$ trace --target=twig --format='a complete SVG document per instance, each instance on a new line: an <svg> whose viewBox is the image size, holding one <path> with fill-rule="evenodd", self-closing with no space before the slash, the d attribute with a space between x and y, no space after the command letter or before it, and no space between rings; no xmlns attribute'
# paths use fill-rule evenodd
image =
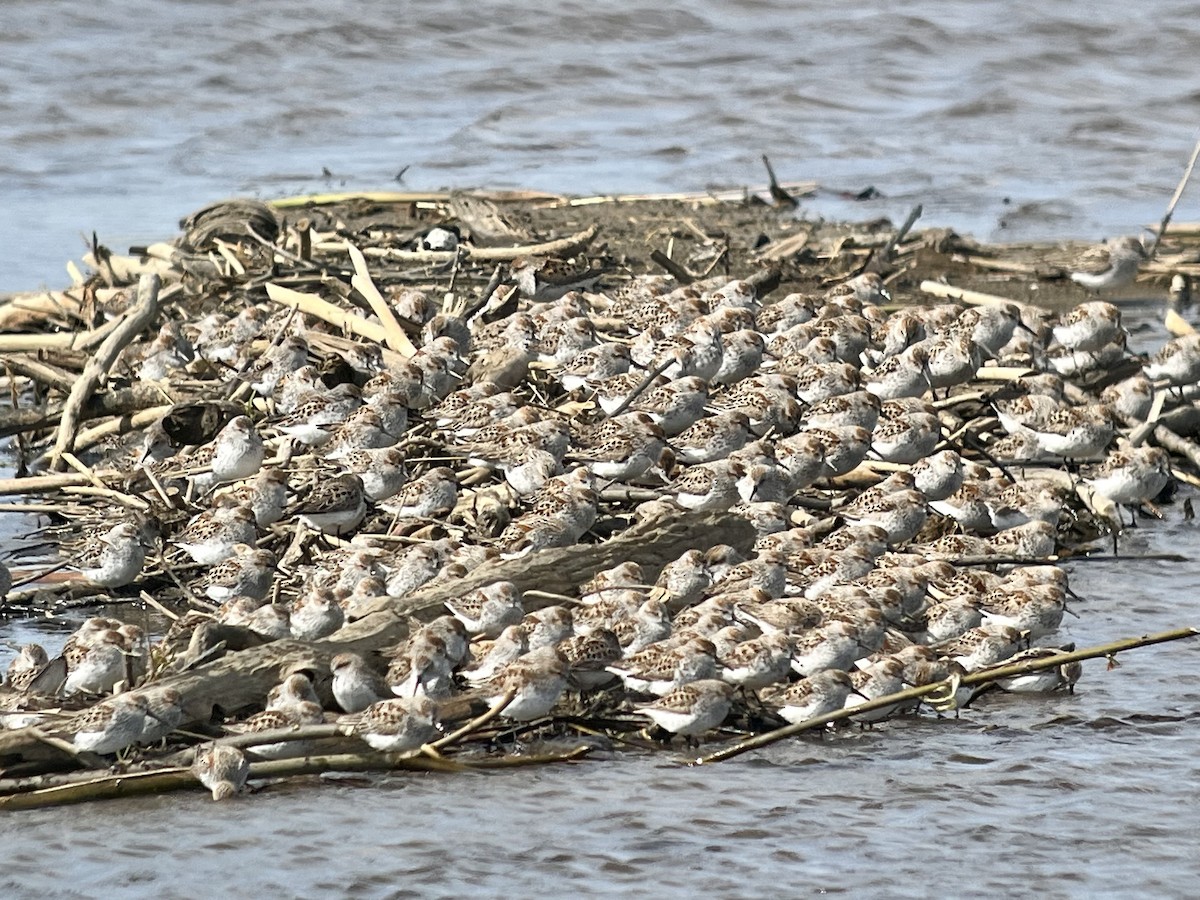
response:
<svg viewBox="0 0 1200 900"><path fill-rule="evenodd" d="M588 245L598 233L598 226L592 225L587 229L554 241L504 248L466 248L465 259L494 262L511 261L522 256L552 256L568 255ZM425 263L451 263L459 251L405 251L388 248L366 248L366 255L402 262Z"/></svg>
<svg viewBox="0 0 1200 900"><path fill-rule="evenodd" d="M109 371L121 351L136 337L150 326L158 316L158 300L161 283L157 275L145 275L139 280L137 305L127 312L121 323L103 342L89 361L71 391L63 411L50 461L50 469L61 470L63 465L63 453L74 449L74 442L82 408L99 384L101 377Z"/></svg>
<svg viewBox="0 0 1200 900"><path fill-rule="evenodd" d="M907 218L897 231L878 252L877 258L886 263L890 261L897 245L902 241L922 214L923 210L922 204L918 204L911 209Z"/></svg>
<svg viewBox="0 0 1200 900"><path fill-rule="evenodd" d="M498 264L495 268L479 298L468 306L462 314L462 320L468 321L485 306L503 281L503 266Z"/></svg>
<svg viewBox="0 0 1200 900"><path fill-rule="evenodd" d="M672 259L660 250L656 249L650 253L650 259L669 273L678 282L683 285L690 284L696 280L696 276L689 271L686 267Z"/></svg>
<svg viewBox="0 0 1200 900"><path fill-rule="evenodd" d="M140 591L139 596L143 601L155 609L161 614L173 621L178 621L181 617L164 606L149 594L145 591Z"/></svg>
<svg viewBox="0 0 1200 900"><path fill-rule="evenodd" d="M77 473L61 473L59 474L34 476L23 478L0 479L0 495L24 494L28 495L48 492L72 486L86 485L91 483L90 477ZM114 477L118 477L120 473L112 472L106 472Z"/></svg>
<svg viewBox="0 0 1200 900"><path fill-rule="evenodd" d="M794 209L799 205L798 201L780 185L767 155L763 153L762 160L767 172L769 180L769 192L772 199L778 206L789 209Z"/></svg>
<svg viewBox="0 0 1200 900"><path fill-rule="evenodd" d="M828 723L849 718L861 713L885 708L897 703L945 690L949 682L943 681L916 687L755 736L706 756L686 762L698 765L723 761L777 742ZM1129 638L1082 650L1057 654L1047 657L969 674L961 678L959 684L966 686L980 684L1060 666L1066 663L1107 656L1144 646L1184 639L1200 635L1200 630L1193 628L1182 628L1136 638Z"/></svg>
<svg viewBox="0 0 1200 900"><path fill-rule="evenodd" d="M1172 453L1176 454L1185 458L1200 471L1200 446L1193 442L1182 437L1163 425L1159 425L1154 428L1153 433L1155 443Z"/></svg>
<svg viewBox="0 0 1200 900"><path fill-rule="evenodd" d="M173 408L174 404L151 407L140 411L130 416L115 417L101 424L82 430L77 434L74 444L74 451L78 453L89 449L101 441L114 435L146 427L159 419Z"/></svg>
<svg viewBox="0 0 1200 900"><path fill-rule="evenodd" d="M649 372L643 380L624 400L607 418L613 418L624 412L654 381L660 375L675 362L674 358L669 358Z"/></svg>
<svg viewBox="0 0 1200 900"><path fill-rule="evenodd" d="M510 689L501 697L499 701L482 714L446 736L422 748L423 753L430 751L435 755L441 750L459 742L468 735L489 722L497 716L511 703L515 696L515 690Z"/></svg>
<svg viewBox="0 0 1200 900"><path fill-rule="evenodd" d="M1197 161L1200 156L1200 139L1198 139L1194 147L1184 173L1169 203L1153 241L1147 252L1147 259L1153 260L1157 252L1159 245L1196 165Z"/></svg>
<svg viewBox="0 0 1200 900"><path fill-rule="evenodd" d="M6 354L4 358L5 365L17 374L26 376L42 384L59 389L65 393L69 393L73 387L76 379L74 375L61 368L21 355L11 354Z"/></svg>

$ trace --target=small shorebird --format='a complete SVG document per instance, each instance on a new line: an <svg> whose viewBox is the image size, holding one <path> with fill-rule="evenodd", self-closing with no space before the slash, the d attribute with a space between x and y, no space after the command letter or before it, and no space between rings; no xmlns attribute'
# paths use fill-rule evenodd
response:
<svg viewBox="0 0 1200 900"><path fill-rule="evenodd" d="M222 503L197 515L170 542L182 549L194 562L207 566L217 565L230 557L237 545L242 544L252 547L256 544L257 534L255 513L248 507L240 504L228 504Z"/></svg>
<svg viewBox="0 0 1200 900"><path fill-rule="evenodd" d="M209 743L197 749L192 767L192 772L200 783L211 791L214 801L226 800L241 792L244 788L250 771L249 763L241 750L235 747L216 743Z"/></svg>
<svg viewBox="0 0 1200 900"><path fill-rule="evenodd" d="M389 753L408 753L417 750L437 734L436 715L436 706L428 697L418 696L410 698L391 698L378 700L363 709L355 724L355 732L363 741L376 750Z"/></svg>
<svg viewBox="0 0 1200 900"><path fill-rule="evenodd" d="M639 712L649 718L659 727L673 734L682 735L691 743L696 737L719 726L728 715L731 708L733 687L720 680L712 679L700 679L675 688L654 702L638 708Z"/></svg>
<svg viewBox="0 0 1200 900"><path fill-rule="evenodd" d="M507 693L513 693L512 699L499 715L505 718L521 722L532 721L548 715L558 701L567 685L567 666L561 655L555 647L544 647L523 656L504 667L486 689L491 692L487 701L493 706Z"/></svg>
<svg viewBox="0 0 1200 900"><path fill-rule="evenodd" d="M1118 289L1133 283L1141 264L1147 259L1145 247L1139 238L1127 236L1093 248L1077 260L1078 267L1071 275L1071 280L1088 290L1097 292Z"/></svg>
<svg viewBox="0 0 1200 900"><path fill-rule="evenodd" d="M1136 506L1151 500L1161 492L1170 479L1170 460L1166 451L1158 447L1139 447L1115 451L1108 456L1094 477L1086 480L1096 492L1118 505L1131 508L1131 525L1136 526Z"/></svg>
<svg viewBox="0 0 1200 900"><path fill-rule="evenodd" d="M366 505L362 480L356 474L344 474L331 480L322 482L315 486L293 511L307 525L313 529L327 534L338 535L351 531L361 523L366 513Z"/></svg>
<svg viewBox="0 0 1200 900"><path fill-rule="evenodd" d="M130 692L117 695L90 708L69 719L62 725L61 731L72 734L75 747L81 750L103 755L115 753L130 746L139 740L146 725L146 719L156 717L146 697L140 694Z"/></svg>
<svg viewBox="0 0 1200 900"><path fill-rule="evenodd" d="M1102 301L1093 301L1078 305L1065 315L1053 329L1054 339L1071 352L1096 352L1116 340L1122 329L1120 309L1113 304Z"/></svg>
<svg viewBox="0 0 1200 900"><path fill-rule="evenodd" d="M101 587L110 588L122 587L134 581L141 572L145 561L146 549L145 539L140 529L131 523L122 522L102 534L89 536L71 562L72 566L89 581Z"/></svg>
<svg viewBox="0 0 1200 900"><path fill-rule="evenodd" d="M469 634L495 638L508 626L519 624L524 614L521 593L511 581L499 581L477 589L457 598L446 600L445 605L451 614L463 624Z"/></svg>
<svg viewBox="0 0 1200 900"><path fill-rule="evenodd" d="M819 672L808 678L772 693L766 695L762 698L767 705L774 708L781 718L792 724L798 723L842 709L853 688L851 677L845 670L830 669Z"/></svg>

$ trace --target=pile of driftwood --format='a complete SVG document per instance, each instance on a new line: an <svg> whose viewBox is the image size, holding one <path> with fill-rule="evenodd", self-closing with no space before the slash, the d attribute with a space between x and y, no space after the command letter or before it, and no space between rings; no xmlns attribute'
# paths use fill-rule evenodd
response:
<svg viewBox="0 0 1200 900"><path fill-rule="evenodd" d="M551 716L527 723L502 718L516 688L462 694L440 710L447 735L421 744L418 755L368 753L351 722L330 721L250 734L229 733L287 676L302 672L330 710L330 660L347 651L371 659L447 612L446 603L498 582L511 583L526 613L580 603L580 587L605 570L632 563L675 615L700 598L674 599L660 573L692 550L719 551L732 563L759 558L767 536L797 530L814 543L844 528L838 513L883 479L913 465L869 458L765 502L739 496L695 502L677 485L689 466L658 452L640 471L587 484L580 532L546 538L531 509L539 491L571 459L596 461L595 432L694 362L670 353L623 382L624 399L604 409L593 382L567 389L557 374L575 360L561 331L522 341L523 317L565 302L588 321L589 341L634 347L648 326L620 302L635 289L670 301L714 308L720 291L744 290L750 312L805 295L820 309L829 289L864 271L884 276L894 298L925 294L1011 308L1028 327L1045 330L1055 313L1029 302L1028 284L1072 298L1068 266L980 247L947 231L911 232L919 210L901 227L806 224L778 208L798 187L775 185L773 204L746 197L609 198L505 197L461 194L216 204L188 218L178 239L120 256L96 243L70 289L10 297L0 308L0 348L13 405L0 415L0 434L15 436L21 477L0 482L0 492L24 498L7 508L44 516L43 534L78 571L99 536L128 520L142 567L108 585L36 569L33 585L8 593L9 614L55 614L91 606L141 604L161 613L164 635L144 653L135 640L123 652L136 660L116 687L171 695L175 713L165 746L122 750L116 772L70 737L94 696L69 690L69 653L49 662L6 696L7 718L34 723L0 734L0 806L31 806L197 784L194 749L304 742L297 758L253 762L254 779L336 770L450 769L571 759L616 741L641 746L646 720L621 690L564 694ZM398 550L450 542L466 563L397 594L351 585L341 596L340 627L311 639L295 639L235 621L207 591L212 562L196 563L172 547L225 494L215 459L196 452L243 415L265 440L256 470L284 470L291 495L279 517L251 528L251 542L273 554L270 579L258 602L282 609L309 596L315 569L360 550L394 557ZM325 528L313 499L347 468L321 448L335 430L308 444L286 429L278 390L254 388L264 366L299 336L322 393L360 393L380 372L403 384L405 425L392 439L411 483L444 466L453 470L453 502L421 513L370 501L352 524ZM1070 551L1120 522L1118 510L1055 460L997 459L989 448L1001 432L991 403L996 390L1035 372L1026 364L997 359L925 401L937 450L952 448L991 476L1050 488L1061 501L1056 543ZM516 457L496 458L464 436L466 408L503 393L535 420L560 422L568 443L531 488L511 474L536 447L520 443ZM1177 476L1194 484L1200 468L1195 408L1160 391L1152 416L1120 428L1135 446L1151 440L1172 453ZM951 674L903 693L901 700L933 693L945 709L961 689L1195 632L1187 629L1138 641L1026 659L1014 668ZM1141 370L1142 361L1123 355L1117 365L1077 365L1067 402L1082 405ZM734 698L730 723L776 737L852 714L835 713L785 728L754 696ZM952 516L922 514L919 532L895 542L917 549L958 528ZM964 556L951 564L996 569L1057 560L1057 550L1034 558ZM545 753L505 753L509 741L550 727L559 738ZM755 435L769 442L796 432L802 420L775 410ZM997 273L1021 280L1021 296L998 297L962 289L996 284ZM921 632L920 611L899 611L887 626ZM758 370L756 366L706 395L717 402ZM1184 250L1161 274L1191 274ZM892 695L865 703L856 712L896 708ZM438 404L471 387L454 414ZM788 568L793 585L815 556ZM486 429L508 410L469 422ZM237 322L254 326L230 338Z"/></svg>

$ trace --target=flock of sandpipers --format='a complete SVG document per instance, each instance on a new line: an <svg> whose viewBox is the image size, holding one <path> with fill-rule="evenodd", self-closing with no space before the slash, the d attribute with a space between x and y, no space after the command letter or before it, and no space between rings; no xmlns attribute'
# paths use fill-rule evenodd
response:
<svg viewBox="0 0 1200 900"><path fill-rule="evenodd" d="M1167 390L1173 402L1190 402L1200 378L1200 336L1172 339L1129 377L1090 394L1088 376L1129 359L1118 306L1093 298L1052 321L1019 304L907 306L894 310L880 277L866 273L819 294L793 293L768 303L748 281L711 280L681 287L666 277L640 276L605 294L552 289L527 265L517 280L527 295L514 313L492 321L462 321L414 290L390 297L396 315L421 335L416 355L396 364L367 342L333 352L317 351L318 323L255 306L189 323L168 310L158 335L128 350L124 364L145 381L203 372L219 397L228 394L230 372L258 399L202 446L180 450L161 428L150 428L131 462L131 487L153 505L165 486L183 485L192 515L173 526L138 519L105 523L68 553L83 578L110 590L138 584L152 567L159 540L180 571L192 566L197 609L173 624L168 645L206 618L253 631L263 640L331 638L373 602L460 578L483 563L598 539L596 526L694 511L730 511L750 522L759 538L748 555L695 536L696 546L658 572L628 562L599 573L557 604L528 611L516 585L503 580L462 594L380 659L338 653L327 672L286 672L259 712L224 727L239 734L343 718L375 750L415 752L435 736L441 711L458 695L511 700L499 716L515 724L545 720L568 693L604 691L665 731L694 740L747 704L790 723L1022 656L1045 654L1071 595L1062 569L1044 564L1081 490L1114 519L1159 495L1172 475L1165 450L1122 440ZM37 645L24 646L8 668L8 725L48 727L96 755L157 742L189 719L179 691L146 676L148 645L141 628L95 617L74 632L54 661ZM246 780L246 755L217 741L197 750L196 771L218 798L235 793ZM1008 691L1050 691L1074 685L1078 666L1001 681ZM108 697L73 716L57 718L28 701ZM1131 276L1115 244L1108 273L1083 284L1102 289ZM968 394L985 412L974 429L957 417L955 400ZM302 741L252 747L259 758L307 752ZM298 553L279 553L299 521L311 539ZM995 566L956 567L963 557L1027 561ZM265 353L251 358L251 346L275 336ZM983 377L1013 368L1024 372L1000 381Z"/></svg>

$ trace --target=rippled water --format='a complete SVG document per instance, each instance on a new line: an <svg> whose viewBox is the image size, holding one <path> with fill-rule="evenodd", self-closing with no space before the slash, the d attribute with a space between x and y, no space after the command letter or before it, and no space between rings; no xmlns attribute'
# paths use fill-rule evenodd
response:
<svg viewBox="0 0 1200 900"><path fill-rule="evenodd" d="M219 196L395 186L393 175L407 165L404 187L517 186L572 192L667 190L761 182L759 154L768 153L784 179L816 179L830 190L805 205L809 214L901 218L915 201L925 203L926 219L989 238L1094 236L1129 231L1159 217L1194 140L1200 100L1193 73L1200 26L1189 3L1153 0L1141 4L937 3L640 2L531 4L237 3L231 0L93 5L6 0L0 45L0 290L61 283L61 265L93 227L114 247L171 235L179 216ZM387 777L381 790L335 783L316 790L275 789L220 807L193 793L12 816L0 879L3 895L192 897L254 890L261 895L460 896L572 891L599 896L700 893L723 896L831 893L900 896L1038 893L1045 896L1194 895L1199 692L1196 645L1176 644L1124 654L1116 671L1092 661L1075 696L987 699L955 721L890 723L871 731L793 741L713 768L685 769L645 756L469 777ZM1066 619L1061 636L1081 646L1195 622L1200 567L1135 561L1072 566L1080 619ZM1125 552L1195 551L1198 530L1170 506L1168 518L1125 539ZM853 204L831 193L873 185L881 199ZM25 641L40 623L19 623L3 637ZM1198 218L1189 193L1177 218Z"/></svg>
<svg viewBox="0 0 1200 900"><path fill-rule="evenodd" d="M839 216L903 218L914 202L925 203L926 220L985 236L1094 237L1130 231L1159 218L1195 140L1200 98L1194 77L1200 22L1184 0L1058 4L969 0L819 4L783 0L500 4L461 0L398 6L381 0L273 3L208 0L168 4L138 0L92 6L32 0L5 0L0 48L0 290L62 283L62 264L93 228L115 247L171 235L180 216L220 196L250 193L272 196L332 188L388 188L406 165L405 187L520 186L578 193L693 189L763 182L760 153L768 153L785 180L815 179L828 189L807 210ZM885 198L855 205L834 196L870 185ZM1194 201L1185 201L1178 215L1196 219Z"/></svg>

